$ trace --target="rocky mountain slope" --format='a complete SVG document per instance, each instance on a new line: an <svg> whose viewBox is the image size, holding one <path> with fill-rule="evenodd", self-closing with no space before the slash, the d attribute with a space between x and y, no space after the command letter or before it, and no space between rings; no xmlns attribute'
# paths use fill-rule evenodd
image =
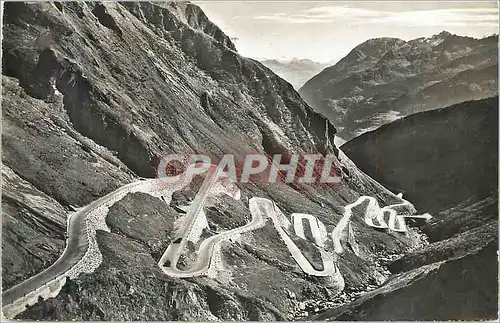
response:
<svg viewBox="0 0 500 323"><path fill-rule="evenodd" d="M263 65L269 68L275 73L279 76L291 83L294 88L298 91L304 84L304 83L320 72L329 65L320 63L307 59L297 59L295 58L289 61L282 61L273 59L259 60Z"/></svg>
<svg viewBox="0 0 500 323"><path fill-rule="evenodd" d="M460 102L490 97L498 94L498 35L479 39L454 35L446 31L428 38L420 38L409 41L393 38L380 38L368 40L355 48L345 57L336 64L327 68L307 82L299 91L303 98L319 112L328 117L339 130L339 136L346 140L407 115L418 112L445 107Z"/></svg>
<svg viewBox="0 0 500 323"><path fill-rule="evenodd" d="M359 136L342 146L342 150L369 175L397 191L403 192L420 210L432 212L434 218L420 227L432 243L419 250L408 253L390 264L389 269L395 275L379 289L369 292L354 302L320 314L317 319L366 320L408 319L429 320L496 319L498 312L498 200L497 186L498 170L498 97L481 100L465 102L446 108L414 114ZM416 302L406 301L416 294L426 295ZM450 308L450 295L460 307ZM417 278L409 287L403 288L409 279Z"/></svg>
<svg viewBox="0 0 500 323"><path fill-rule="evenodd" d="M344 206L355 201L361 195L376 196L381 206L401 200L361 172L333 146L335 128L323 117L312 110L291 86L258 62L239 56L229 38L210 22L197 6L186 3L6 3L4 7L2 93L2 171L3 289L7 289L47 267L60 255L65 244L65 222L70 213L125 184L143 177L154 177L159 160L166 154L205 153L216 159L225 153L234 153L238 159L250 153L336 153L336 173L344 179L336 188L307 185L271 185L262 183L242 185L242 199L238 201L221 197L206 207L210 228L217 231L246 222L249 216L248 199L256 195L274 200L285 213L306 212L319 216L330 232L342 216ZM270 320L306 317L328 302L345 302L372 285L380 284L390 272L379 262L378 254L401 254L423 244L416 229L404 234L373 230L364 224L362 211L358 211L352 225L353 234L364 255L361 259L350 249L337 260L344 281L315 278L302 273L270 223L257 231L242 235L241 240L225 245L222 250L224 270L215 278L202 277L186 279L168 277L157 266L158 258L170 241L174 222L182 216L179 210L153 197L137 193L128 195L111 208L106 219L110 232L99 231L97 237L104 260L96 271L68 282L56 298L38 303L18 316L25 319L184 320ZM304 248L316 249L311 242L303 241Z"/></svg>
<svg viewBox="0 0 500 323"><path fill-rule="evenodd" d="M249 154L332 153L336 155L335 171L342 179L340 184L333 185L240 183L241 200L222 195L208 201L204 208L208 222L207 234L220 233L249 221L248 199L255 196L271 199L287 216L294 212L313 214L324 223L329 233L339 222L346 206L364 195L375 197L381 206L400 203L401 199L359 170L355 164L333 145L336 131L331 123L305 103L291 85L258 62L240 56L227 36L205 16L198 6L187 3L108 2L20 3L4 3L2 93L2 286L5 290L49 266L62 252L65 245L65 223L72 212L128 183L155 176L159 160L167 154L205 153L217 161L223 154L232 153L238 160ZM16 317L23 319L68 320L287 320L309 318L323 310L348 304L388 281L392 262L403 255L411 255L429 244L416 226L405 233L368 227L364 222L364 206L354 209L349 233L341 236L345 251L338 256L328 244L325 249L335 257L339 273L334 277L317 277L306 275L293 259L271 223L223 244L221 252L222 263L215 275L183 279L167 276L157 265L160 256L171 241L179 221L185 214L177 203L197 194L197 184L180 192L171 203L144 193L130 193L110 207L106 217L109 232L98 230L97 241L104 260L95 271L69 280L55 298L38 302ZM312 263L317 265L318 249L311 240L295 238ZM430 272L415 255L407 266L414 266L424 274L406 278L403 288ZM450 256L432 248L432 255L440 261ZM469 206L483 210L488 203ZM457 306L450 297L450 306Z"/></svg>
<svg viewBox="0 0 500 323"><path fill-rule="evenodd" d="M381 288L366 293L352 303L327 311L313 318L320 320L358 321L409 320L427 321L442 320L452 320L456 321L469 320L486 320L495 321L498 317L498 295L497 236L487 247L468 255L451 260L434 263L401 273L397 274Z"/></svg>

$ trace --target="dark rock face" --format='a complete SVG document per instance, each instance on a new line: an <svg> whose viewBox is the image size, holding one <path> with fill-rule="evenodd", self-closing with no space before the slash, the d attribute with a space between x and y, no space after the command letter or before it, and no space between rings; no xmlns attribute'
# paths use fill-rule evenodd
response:
<svg viewBox="0 0 500 323"><path fill-rule="evenodd" d="M307 82L300 90L302 97L318 111L329 118L339 130L339 136L345 140L349 140L360 134L410 114L423 111L445 107L460 102L485 98L498 94L498 35L480 39L458 36L445 32L427 38L420 38L406 42L400 39L388 38L372 39L358 46L334 66L327 68Z"/></svg>
<svg viewBox="0 0 500 323"><path fill-rule="evenodd" d="M9 167L2 165L2 275L2 286L3 290L7 289L47 267L57 259L64 245L64 233L66 229L66 211L57 201L40 191L14 173Z"/></svg>
<svg viewBox="0 0 500 323"><path fill-rule="evenodd" d="M437 262L452 259L458 259L468 254L475 253L489 245L493 246L498 239L498 223L497 219L491 219L482 225L470 229L462 233L458 233L446 239L438 240L420 249L409 253L398 259L390 264L389 269L392 273L399 273ZM481 214L473 211L470 214L474 215L474 218L481 218ZM445 231L446 226L439 227ZM495 216L495 212L491 212L491 216Z"/></svg>

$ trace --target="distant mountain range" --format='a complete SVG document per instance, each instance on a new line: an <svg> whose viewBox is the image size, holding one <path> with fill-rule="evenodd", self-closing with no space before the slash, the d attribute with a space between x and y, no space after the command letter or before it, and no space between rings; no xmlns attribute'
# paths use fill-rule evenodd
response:
<svg viewBox="0 0 500 323"><path fill-rule="evenodd" d="M338 135L346 140L412 113L445 107L460 102L488 97L498 94L498 35L478 39L453 35L445 31L428 38L420 38L408 41L395 38L378 38L369 40L359 45L336 64L327 68L307 82L299 91L303 98L319 112L328 117L339 130Z"/></svg>
<svg viewBox="0 0 500 323"><path fill-rule="evenodd" d="M307 59L302 59L294 58L290 60L268 59L259 60L262 64L269 68L279 76L291 83L293 87L297 90L309 79L320 72L325 68L331 65L331 63L320 63Z"/></svg>

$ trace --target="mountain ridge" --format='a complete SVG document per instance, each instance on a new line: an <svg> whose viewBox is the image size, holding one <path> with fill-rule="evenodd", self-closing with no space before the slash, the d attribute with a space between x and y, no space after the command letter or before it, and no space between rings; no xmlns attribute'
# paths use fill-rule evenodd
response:
<svg viewBox="0 0 500 323"><path fill-rule="evenodd" d="M381 38L369 40L359 45L336 64L328 68L307 82L299 91L304 99L319 112L328 117L339 129L339 136L347 140L399 117L413 113L443 107L464 101L484 98L497 94L498 34L478 39L442 32L431 37L423 37L407 41L391 38ZM465 82L459 76L467 73L474 74L470 82ZM460 95L448 95L447 89L452 89ZM439 90L432 91L433 87L445 87L447 91Z"/></svg>

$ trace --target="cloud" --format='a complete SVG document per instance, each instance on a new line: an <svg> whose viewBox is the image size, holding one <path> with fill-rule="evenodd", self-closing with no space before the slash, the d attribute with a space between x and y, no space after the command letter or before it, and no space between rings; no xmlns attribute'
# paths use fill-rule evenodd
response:
<svg viewBox="0 0 500 323"><path fill-rule="evenodd" d="M316 7L304 10L303 13L309 15L313 17L334 18L352 18L375 17L380 16L386 14L387 12L358 8L346 6L324 6L320 7Z"/></svg>
<svg viewBox="0 0 500 323"><path fill-rule="evenodd" d="M324 23L329 23L332 21L329 19L317 18L313 18L301 15L292 15L290 16L274 14L275 15L266 15L256 16L252 18L256 20L271 21L284 23L297 24L303 24Z"/></svg>
<svg viewBox="0 0 500 323"><path fill-rule="evenodd" d="M247 16L234 17L234 19L248 18L256 20L289 24L323 24L342 21L355 24L390 24L398 26L423 27L427 27L434 26L438 27L461 26L468 26L472 24L476 27L494 27L498 26L498 8L457 8L396 12L372 10L346 6L321 6L303 10L296 13L286 13L282 12L269 15Z"/></svg>
<svg viewBox="0 0 500 323"><path fill-rule="evenodd" d="M415 11L395 12L385 16L372 19L367 19L359 23L371 24L376 23L391 24L400 26L423 27L444 27L459 26L490 27L498 26L498 8L471 8L469 9L448 9L426 10Z"/></svg>
<svg viewBox="0 0 500 323"><path fill-rule="evenodd" d="M256 20L280 22L283 23L297 24L316 23L330 23L339 20L374 18L383 16L382 12L358 8L354 8L346 6L323 6L321 7L316 7L304 10L294 14L278 13L270 15L262 15L251 17Z"/></svg>

